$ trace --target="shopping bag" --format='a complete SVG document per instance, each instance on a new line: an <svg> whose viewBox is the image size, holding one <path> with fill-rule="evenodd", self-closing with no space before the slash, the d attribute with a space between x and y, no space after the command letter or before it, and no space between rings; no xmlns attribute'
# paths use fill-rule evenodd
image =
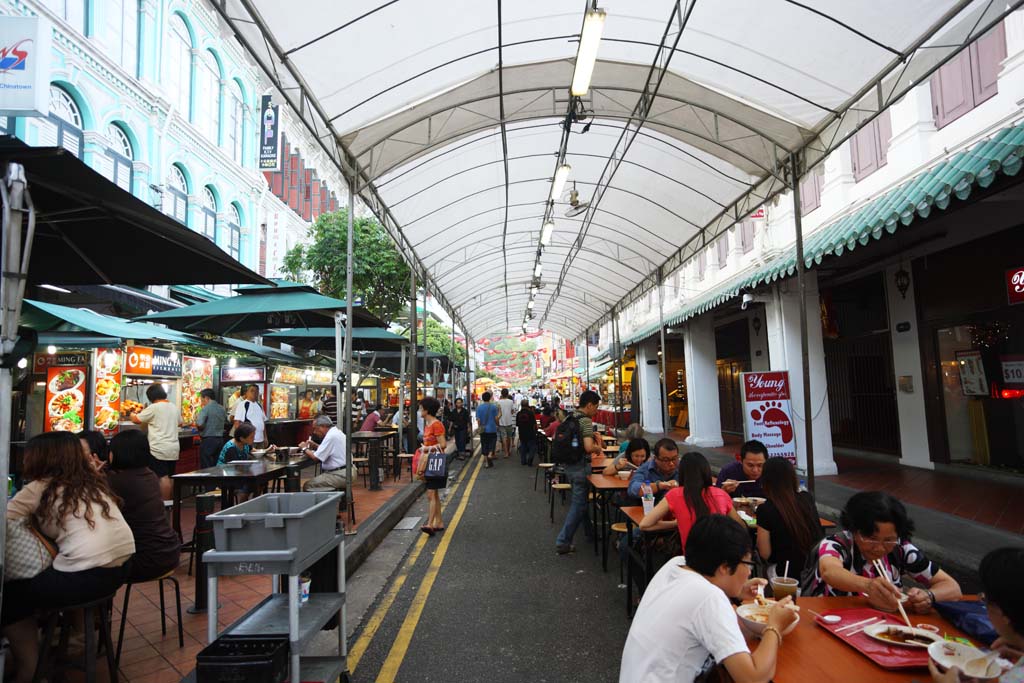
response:
<svg viewBox="0 0 1024 683"><path fill-rule="evenodd" d="M427 453L427 464L424 473L425 479L445 479L447 476L447 455L436 447L432 447Z"/></svg>

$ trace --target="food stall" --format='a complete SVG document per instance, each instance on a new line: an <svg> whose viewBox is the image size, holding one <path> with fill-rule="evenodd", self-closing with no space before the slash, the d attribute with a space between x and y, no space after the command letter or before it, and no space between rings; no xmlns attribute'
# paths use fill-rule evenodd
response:
<svg viewBox="0 0 1024 683"><path fill-rule="evenodd" d="M304 416L299 416L300 400L306 389L306 370L296 367L280 365L272 369L271 381L268 385L267 401L269 405L267 411L267 437L270 443L290 446L306 440L311 432L311 420L315 413L310 414L305 403L302 407Z"/></svg>

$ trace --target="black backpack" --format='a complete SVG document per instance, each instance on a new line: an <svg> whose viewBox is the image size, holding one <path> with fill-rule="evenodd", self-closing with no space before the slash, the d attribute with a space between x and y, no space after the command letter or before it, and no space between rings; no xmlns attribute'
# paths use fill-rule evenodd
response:
<svg viewBox="0 0 1024 683"><path fill-rule="evenodd" d="M551 455L553 463L565 465L572 465L580 463L585 455L578 417L574 413L566 416L565 420L558 426L551 444Z"/></svg>

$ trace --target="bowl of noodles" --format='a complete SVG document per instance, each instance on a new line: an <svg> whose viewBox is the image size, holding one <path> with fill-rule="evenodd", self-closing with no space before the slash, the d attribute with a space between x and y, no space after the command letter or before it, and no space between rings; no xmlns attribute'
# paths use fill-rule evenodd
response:
<svg viewBox="0 0 1024 683"><path fill-rule="evenodd" d="M762 602L755 602L747 603L737 607L736 611L743 626L750 632L760 637L767 626L769 613L775 605L775 600L765 600ZM783 636L789 633L796 627L799 622L799 614L797 614L797 619L783 631Z"/></svg>

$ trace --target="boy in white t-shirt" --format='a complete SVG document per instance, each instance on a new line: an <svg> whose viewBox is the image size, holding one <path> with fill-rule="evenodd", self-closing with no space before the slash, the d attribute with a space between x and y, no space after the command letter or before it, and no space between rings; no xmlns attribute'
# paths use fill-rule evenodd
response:
<svg viewBox="0 0 1024 683"><path fill-rule="evenodd" d="M619 683L690 683L718 664L723 665L735 683L767 683L775 673L776 659L783 632L797 617L788 597L772 608L761 643L753 654L747 646L730 598L753 597L765 579L750 579L752 565L749 531L725 515L708 515L698 520L690 532L685 549L685 558L673 558L660 569L648 585L632 623L622 655Z"/></svg>

